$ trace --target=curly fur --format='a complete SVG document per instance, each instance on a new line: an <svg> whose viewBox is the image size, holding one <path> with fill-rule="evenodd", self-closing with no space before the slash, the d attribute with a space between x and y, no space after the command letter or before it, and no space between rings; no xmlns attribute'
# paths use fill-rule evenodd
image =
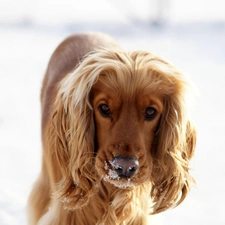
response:
<svg viewBox="0 0 225 225"><path fill-rule="evenodd" d="M39 178L35 184L29 199L28 209L29 225L66 225L70 224L89 225L101 224L114 225L146 225L148 213L158 213L179 205L186 197L194 180L189 172L189 162L194 153L196 137L195 129L190 117L187 96L189 92L189 84L181 73L171 64L151 53L143 51L125 52L108 36L100 33L74 35L65 40L55 51L50 61L43 84L41 99L42 103L42 125L43 157L42 170ZM115 173L111 164L112 158L118 155L133 156L139 159L140 167L131 178L127 179L111 176ZM150 105L155 107L159 113L153 121L147 121L142 118L143 110ZM98 105L103 102L109 104L112 114L111 118L105 118L99 112Z"/></svg>

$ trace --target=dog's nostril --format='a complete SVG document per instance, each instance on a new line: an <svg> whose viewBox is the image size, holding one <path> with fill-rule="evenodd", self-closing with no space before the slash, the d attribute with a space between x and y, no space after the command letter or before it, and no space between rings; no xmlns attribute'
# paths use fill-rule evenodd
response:
<svg viewBox="0 0 225 225"><path fill-rule="evenodd" d="M118 156L113 159L112 163L111 163L117 173L119 177L123 177L130 178L135 172L138 168L139 166L139 162L137 158L133 157L128 157Z"/></svg>
<svg viewBox="0 0 225 225"><path fill-rule="evenodd" d="M116 167L115 168L115 169L118 175L121 176L124 172L124 168L120 166Z"/></svg>

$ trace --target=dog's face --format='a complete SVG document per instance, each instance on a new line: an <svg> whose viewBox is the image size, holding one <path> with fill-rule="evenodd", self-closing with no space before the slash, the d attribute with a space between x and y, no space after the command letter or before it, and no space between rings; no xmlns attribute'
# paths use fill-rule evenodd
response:
<svg viewBox="0 0 225 225"><path fill-rule="evenodd" d="M53 115L52 129L56 131L50 143L56 146L56 157L59 162L65 188L59 191L58 195L71 199L77 207L84 204L96 190L102 180L113 185L123 192L124 188L129 191L138 188L146 188L155 204L153 212L160 212L181 203L187 194L193 181L192 177L189 172L189 162L194 152L196 136L195 128L190 119L188 111L189 104L186 100L186 92L189 86L182 74L171 65L163 60L148 53L141 51L130 53L103 50L86 58L76 70L65 78L61 85L56 105L56 109ZM81 203L79 197L83 196ZM72 209L74 205L68 207Z"/></svg>
<svg viewBox="0 0 225 225"><path fill-rule="evenodd" d="M144 90L141 86L133 88L132 86L137 86L131 80L130 84L124 87L124 84L117 84L117 88L110 87L109 80L103 76L93 87L92 93L93 97L92 103L94 111L95 126L96 132L96 153L95 168L99 176L107 182L109 182L120 188L126 188L141 184L149 180L153 163L151 154L156 130L157 130L162 112L164 107L163 105L164 97L160 91L152 90Z"/></svg>

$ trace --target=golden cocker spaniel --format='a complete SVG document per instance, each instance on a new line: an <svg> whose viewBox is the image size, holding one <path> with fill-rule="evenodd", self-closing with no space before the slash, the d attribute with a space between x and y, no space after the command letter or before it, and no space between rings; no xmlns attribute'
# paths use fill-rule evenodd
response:
<svg viewBox="0 0 225 225"><path fill-rule="evenodd" d="M51 57L43 83L41 98L42 114L42 130L43 152L42 170L29 198L28 209L29 225L145 225L149 214L155 214L176 206L184 200L194 180L189 172L189 162L194 153L196 138L195 128L190 118L187 97L189 85L183 75L173 66L159 57L148 52L142 51L126 52L121 49L113 39L103 33L90 33L73 35L62 42Z"/></svg>

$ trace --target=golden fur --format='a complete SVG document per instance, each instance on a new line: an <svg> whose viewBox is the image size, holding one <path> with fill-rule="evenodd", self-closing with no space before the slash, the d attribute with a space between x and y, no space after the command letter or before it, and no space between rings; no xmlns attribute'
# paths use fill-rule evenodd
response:
<svg viewBox="0 0 225 225"><path fill-rule="evenodd" d="M146 51L124 52L109 36L99 33L73 35L68 38L57 48L51 59L44 79L41 98L42 106L42 125L43 157L42 170L39 178L36 182L29 199L28 210L29 225L98 225L102 224L113 225L142 225L147 224L147 215L161 212L178 205L183 201L190 189L193 179L189 172L189 162L194 152L196 137L195 129L190 119L187 97L189 86L183 75L173 65ZM120 177L117 173L117 169L112 162L118 156L138 159L138 168L131 177Z"/></svg>

